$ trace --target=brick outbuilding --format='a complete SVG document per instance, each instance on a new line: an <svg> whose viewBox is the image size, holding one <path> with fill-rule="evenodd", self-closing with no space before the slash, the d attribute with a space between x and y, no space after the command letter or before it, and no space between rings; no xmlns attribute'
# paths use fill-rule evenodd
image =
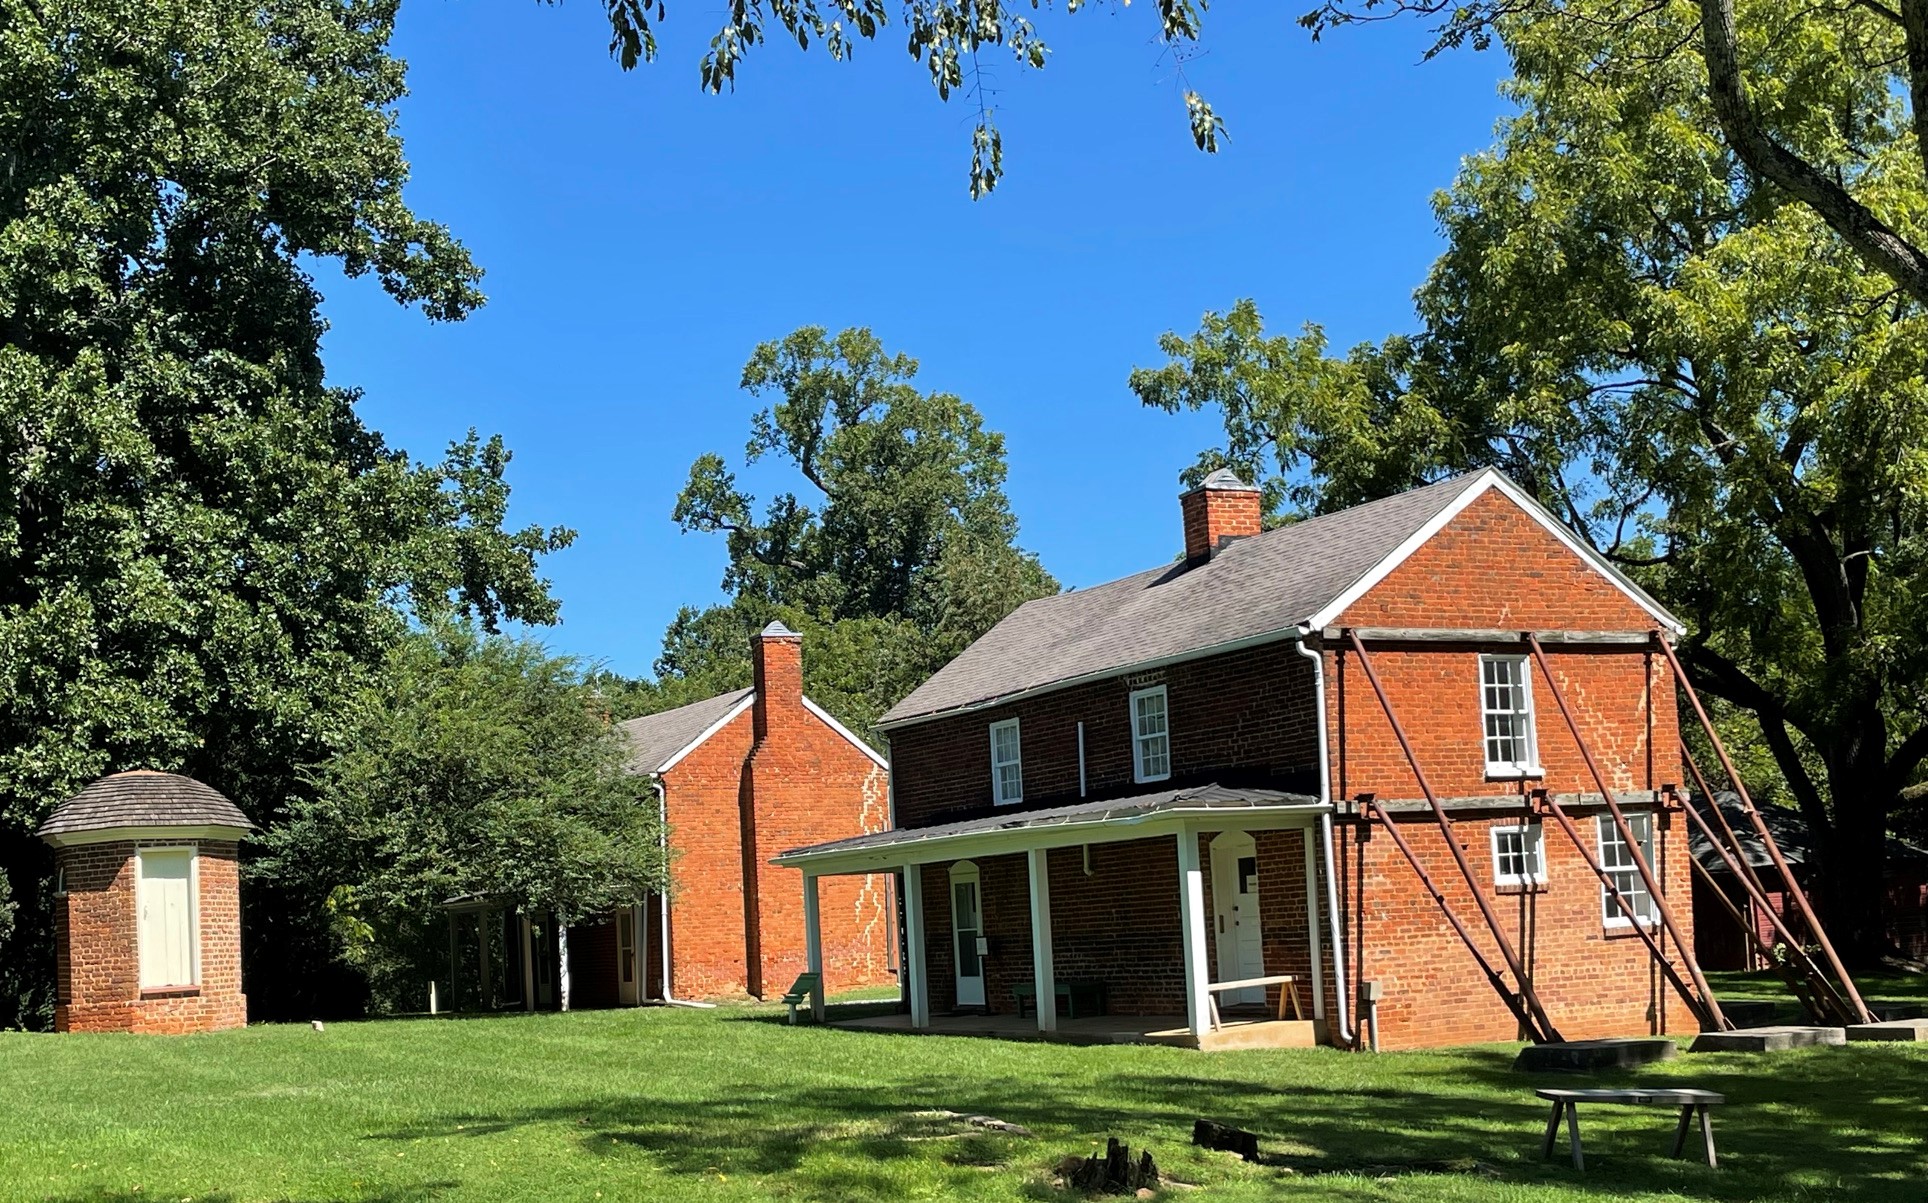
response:
<svg viewBox="0 0 1928 1203"><path fill-rule="evenodd" d="M823 882L895 869L904 885L910 1027L1014 1022L1032 996L1065 989L1066 1017L1039 1006L1037 1028L1079 1027L1094 1008L1143 1020L1110 1029L1207 1047L1311 1041L1392 1047L1512 1039L1539 1026L1570 1039L1692 1030L1692 920L1674 694L1658 641L1676 638L1681 624L1502 474L1486 470L1264 532L1260 493L1223 471L1181 498L1185 557L1128 578L1025 604L883 717L894 768L893 831L788 851L776 859ZM1273 1026L1234 1032L1239 1011Z"/></svg>
<svg viewBox="0 0 1928 1203"><path fill-rule="evenodd" d="M642 781L641 804L660 807L667 833L672 888L561 933L549 916L513 916L485 898L451 902L451 959L463 967L453 1005L552 1007L560 1002L559 976L566 962L571 1006L588 1008L781 995L805 968L802 873L769 863L775 850L885 830L889 826L887 761L802 692L802 637L774 622L753 640L753 686L619 724L628 742L628 766ZM896 982L893 877L879 873L843 877L825 893L824 950L837 982L848 988ZM479 960L484 993L479 1000L468 993Z"/></svg>
<svg viewBox="0 0 1928 1203"><path fill-rule="evenodd" d="M169 773L135 769L102 778L59 805L37 833L55 849L56 1030L185 1033L245 1026L247 1000L242 992L237 843L254 826L228 798L197 780Z"/></svg>

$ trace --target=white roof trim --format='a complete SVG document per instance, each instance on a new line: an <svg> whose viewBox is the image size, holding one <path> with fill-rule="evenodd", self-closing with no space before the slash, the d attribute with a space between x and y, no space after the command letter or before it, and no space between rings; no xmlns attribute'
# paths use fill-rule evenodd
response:
<svg viewBox="0 0 1928 1203"><path fill-rule="evenodd" d="M249 835L252 829L237 826L213 824L177 825L153 825L149 824L53 833L40 838L56 848L98 843L132 841L147 842L190 843L198 840L239 841Z"/></svg>
<svg viewBox="0 0 1928 1203"><path fill-rule="evenodd" d="M1192 830L1269 830L1307 827L1334 809L1327 803L1269 803L1247 807L1180 807L1126 816L1107 816L962 832L950 832L863 849L796 850L773 857L770 864L798 868L813 876L878 872L913 865L991 856L1015 851L1145 839Z"/></svg>
<svg viewBox="0 0 1928 1203"><path fill-rule="evenodd" d="M1684 625L1648 597L1577 538L1566 526L1495 469L1487 468L1471 480L1463 492L1340 595L1305 621L1304 627L1315 631L1332 624L1342 613L1377 585L1488 490L1497 490L1614 587L1676 636L1686 633Z"/></svg>
<svg viewBox="0 0 1928 1203"><path fill-rule="evenodd" d="M669 770L708 739L726 726L754 703L756 696L755 690L751 690L732 708L661 764L649 772L653 774L660 774Z"/></svg>
<svg viewBox="0 0 1928 1203"><path fill-rule="evenodd" d="M889 769L889 762L872 747L807 696L802 696L802 703L805 708L843 737L880 767Z"/></svg>

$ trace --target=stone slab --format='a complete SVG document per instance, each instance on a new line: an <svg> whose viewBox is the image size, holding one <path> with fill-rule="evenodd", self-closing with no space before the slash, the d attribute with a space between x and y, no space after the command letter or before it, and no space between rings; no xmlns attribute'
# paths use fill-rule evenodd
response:
<svg viewBox="0 0 1928 1203"><path fill-rule="evenodd" d="M1846 1034L1843 1028L1793 1025L1778 1025L1719 1032L1704 1032L1698 1036L1691 1047L1691 1052L1769 1052L1824 1045L1835 1046L1846 1044Z"/></svg>
<svg viewBox="0 0 1928 1203"><path fill-rule="evenodd" d="M1674 1040L1663 1038L1612 1038L1606 1039L1558 1042L1525 1046L1517 1056L1513 1069L1526 1072L1592 1072L1609 1069L1628 1068L1668 1059L1677 1055L1678 1048Z"/></svg>
<svg viewBox="0 0 1928 1203"><path fill-rule="evenodd" d="M1896 1042L1915 1042L1928 1041L1928 1019L1915 1018L1848 1026L1845 1030L1847 1040L1852 1042L1873 1041Z"/></svg>

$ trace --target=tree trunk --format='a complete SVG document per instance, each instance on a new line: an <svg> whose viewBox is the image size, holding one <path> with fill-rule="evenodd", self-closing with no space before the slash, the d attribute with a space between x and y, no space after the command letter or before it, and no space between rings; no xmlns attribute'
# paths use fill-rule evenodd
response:
<svg viewBox="0 0 1928 1203"><path fill-rule="evenodd" d="M1819 895L1814 904L1838 953L1851 969L1872 968L1891 951L1886 929L1884 885L1888 818L1893 802L1882 748L1870 754L1852 745L1847 755L1829 762L1828 780L1832 813L1829 825L1813 833L1819 871L1811 877Z"/></svg>

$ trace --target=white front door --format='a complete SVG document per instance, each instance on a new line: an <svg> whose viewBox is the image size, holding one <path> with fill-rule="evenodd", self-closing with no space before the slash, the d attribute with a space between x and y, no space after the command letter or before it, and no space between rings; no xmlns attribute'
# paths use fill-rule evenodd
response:
<svg viewBox="0 0 1928 1203"><path fill-rule="evenodd" d="M1217 981L1231 981L1265 976L1255 838L1248 832L1225 832L1214 838L1210 844L1214 907L1214 944L1216 949ZM1219 993L1220 1005L1247 1003L1264 1005L1265 988L1257 987Z"/></svg>
<svg viewBox="0 0 1928 1203"><path fill-rule="evenodd" d="M619 1002L624 1005L636 1005L639 1001L638 929L637 920L639 907L625 906L617 911L617 954L619 978Z"/></svg>
<svg viewBox="0 0 1928 1203"><path fill-rule="evenodd" d="M951 907L956 977L956 1002L958 1006L984 1006L986 1001L982 952L982 911L979 870L970 862L959 862L950 870Z"/></svg>

